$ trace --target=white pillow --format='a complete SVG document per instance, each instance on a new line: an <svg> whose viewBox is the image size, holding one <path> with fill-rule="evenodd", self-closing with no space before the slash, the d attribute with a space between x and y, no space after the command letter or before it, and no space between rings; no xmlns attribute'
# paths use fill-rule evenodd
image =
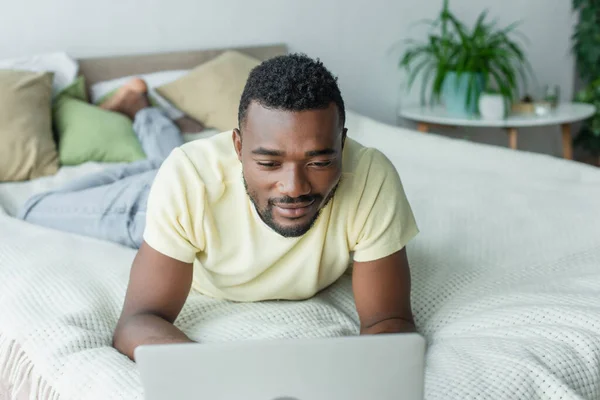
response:
<svg viewBox="0 0 600 400"><path fill-rule="evenodd" d="M96 83L90 87L91 99L92 103L96 103L107 94L120 87L134 77L138 77L146 81L149 88L154 88L176 80L188 73L190 70L171 70L167 71L162 71L148 74L132 75L106 81Z"/></svg>
<svg viewBox="0 0 600 400"><path fill-rule="evenodd" d="M107 94L122 86L128 81L134 77L138 77L144 80L148 86L150 96L155 99L160 106L167 114L173 120L183 117L184 113L179 110L153 89L176 80L187 74L190 70L168 70L147 74L133 75L96 83L90 87L91 102L95 104Z"/></svg>
<svg viewBox="0 0 600 400"><path fill-rule="evenodd" d="M21 70L37 72L45 72L49 71L54 73L53 88L52 95L55 96L66 87L73 83L78 74L79 68L78 62L63 52L56 52L12 59L0 60L0 69L6 69Z"/></svg>

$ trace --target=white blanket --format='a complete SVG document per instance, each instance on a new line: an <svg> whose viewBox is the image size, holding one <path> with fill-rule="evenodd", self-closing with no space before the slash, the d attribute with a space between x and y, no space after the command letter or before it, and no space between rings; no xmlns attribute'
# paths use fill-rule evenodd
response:
<svg viewBox="0 0 600 400"><path fill-rule="evenodd" d="M422 233L408 247L413 279L413 303L418 327L427 339L426 399L599 399L600 391L600 170L546 156L512 151L403 130L351 115L348 122L351 136L368 145L380 147L398 167ZM112 244L43 229L0 215L0 381L17 386L26 382L33 397L75 399L141 399L141 389L135 365L110 347L111 335L119 313L134 252ZM188 334L202 342L347 335L356 334L357 328L349 277L344 277L330 288L309 301L236 304L192 295L176 323Z"/></svg>

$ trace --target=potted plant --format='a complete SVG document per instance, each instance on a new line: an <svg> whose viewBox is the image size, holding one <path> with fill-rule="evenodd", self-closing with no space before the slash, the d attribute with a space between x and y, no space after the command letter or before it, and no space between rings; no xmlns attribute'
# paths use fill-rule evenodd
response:
<svg viewBox="0 0 600 400"><path fill-rule="evenodd" d="M581 79L587 86L576 94L575 100L591 104L596 107L596 114L591 118L583 123L578 135L574 140L574 145L586 151L592 158L591 163L600 166L600 5L597 1L587 0L573 0L573 9L579 12L579 19L573 35L573 52L576 59L578 72Z"/></svg>
<svg viewBox="0 0 600 400"><path fill-rule="evenodd" d="M496 22L487 22L487 10L480 14L473 28L469 30L449 9L449 0L444 0L443 7L438 17L429 23L431 30L427 40L423 42L408 40L409 48L405 50L400 60L399 66L408 71L408 89L410 90L418 76L422 76L421 101L424 105L427 88L431 87L430 100L431 104L443 102L450 113L470 116L477 113L479 95L485 89L494 88L510 103L518 94L519 79L526 86L527 82L525 68L531 69L519 44L509 37L517 33L515 23L503 28L496 28Z"/></svg>

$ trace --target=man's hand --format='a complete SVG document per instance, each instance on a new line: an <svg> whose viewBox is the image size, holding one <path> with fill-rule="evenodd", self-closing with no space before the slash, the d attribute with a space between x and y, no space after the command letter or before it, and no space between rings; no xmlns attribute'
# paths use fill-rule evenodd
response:
<svg viewBox="0 0 600 400"><path fill-rule="evenodd" d="M163 255L144 242L135 257L131 271L129 284L122 313L114 333L113 346L118 350L133 360L136 346L146 344L160 344L193 342L185 334L173 325L185 302L191 288L193 268L192 264L188 264Z"/></svg>
<svg viewBox="0 0 600 400"><path fill-rule="evenodd" d="M410 332L416 332L410 302L410 292L411 288L409 267L406 250L403 249L391 255L378 260L367 262L355 262L353 269L353 287L355 302L361 325L361 334L401 333Z"/></svg>

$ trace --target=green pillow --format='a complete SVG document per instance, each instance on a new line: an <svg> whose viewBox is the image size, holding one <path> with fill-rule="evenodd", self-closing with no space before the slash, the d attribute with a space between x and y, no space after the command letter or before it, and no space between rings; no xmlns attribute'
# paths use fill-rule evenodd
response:
<svg viewBox="0 0 600 400"><path fill-rule="evenodd" d="M58 138L59 161L64 165L76 165L90 161L101 162L129 162L144 159L145 155L134 131L132 121L124 115L102 109L87 102L84 77L80 77L70 86L62 91L53 102L53 119Z"/></svg>
<svg viewBox="0 0 600 400"><path fill-rule="evenodd" d="M61 96L69 96L81 100L88 102L88 98L85 79L83 76L79 76L72 84L64 89L59 93L57 98Z"/></svg>

